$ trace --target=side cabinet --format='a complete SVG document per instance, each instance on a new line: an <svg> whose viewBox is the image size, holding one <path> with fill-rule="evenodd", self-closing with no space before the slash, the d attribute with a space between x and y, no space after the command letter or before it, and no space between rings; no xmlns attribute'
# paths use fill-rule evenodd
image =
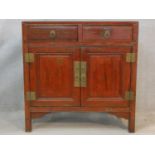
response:
<svg viewBox="0 0 155 155"><path fill-rule="evenodd" d="M32 131L32 119L38 118L52 112L60 111L91 112L106 112L121 118L124 118L128 120L129 132L135 132L135 110L136 88L136 71L138 36L138 22L132 22L75 22L34 22L23 22L23 50L25 98L25 125L26 131Z"/></svg>

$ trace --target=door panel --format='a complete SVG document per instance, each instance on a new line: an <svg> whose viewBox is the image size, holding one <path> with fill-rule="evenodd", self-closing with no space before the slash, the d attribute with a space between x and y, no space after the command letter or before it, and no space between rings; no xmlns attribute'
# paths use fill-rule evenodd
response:
<svg viewBox="0 0 155 155"><path fill-rule="evenodd" d="M30 84L31 90L35 91L37 99L31 103L34 106L76 106L80 105L80 88L78 87L74 87L74 68L73 66L74 62L79 60L80 58L80 53L79 49L55 48L51 49L46 49L44 52L44 49L37 51L37 48L34 53L35 57L35 59L34 63L30 64Z"/></svg>
<svg viewBox="0 0 155 155"><path fill-rule="evenodd" d="M125 93L126 90L127 92L130 88L130 71L131 73L130 63L126 63L126 54L131 51L131 47L102 47L94 48L96 47L93 47L89 48L82 48L82 61L86 62L87 66L86 79L87 83L86 87L82 87L81 93L82 97L82 105L85 106L127 106L128 102L124 99Z"/></svg>
<svg viewBox="0 0 155 155"><path fill-rule="evenodd" d="M42 54L44 55L39 55L37 59L38 59L38 68L39 72L37 74L38 80L40 81L38 89L38 93L40 97L52 97L50 96L57 97L70 97L70 95L72 92L72 73L73 75L72 68L72 61L69 55L64 54L58 55L60 54L53 54L55 55L49 54Z"/></svg>

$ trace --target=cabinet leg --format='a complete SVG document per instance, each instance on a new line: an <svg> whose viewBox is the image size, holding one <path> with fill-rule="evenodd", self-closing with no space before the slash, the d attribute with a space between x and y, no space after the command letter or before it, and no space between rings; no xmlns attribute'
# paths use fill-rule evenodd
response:
<svg viewBox="0 0 155 155"><path fill-rule="evenodd" d="M26 111L25 116L25 131L27 132L31 132L32 130L32 124L31 113L28 111Z"/></svg>
<svg viewBox="0 0 155 155"><path fill-rule="evenodd" d="M128 126L128 130L130 133L134 133L135 131L135 114L131 112L129 115Z"/></svg>
<svg viewBox="0 0 155 155"><path fill-rule="evenodd" d="M31 132L32 130L32 123L31 119L26 119L25 124L25 131L27 132Z"/></svg>

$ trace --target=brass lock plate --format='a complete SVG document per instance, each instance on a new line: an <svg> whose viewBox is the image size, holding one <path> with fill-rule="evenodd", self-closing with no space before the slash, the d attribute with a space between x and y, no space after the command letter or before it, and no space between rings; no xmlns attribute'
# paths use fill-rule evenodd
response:
<svg viewBox="0 0 155 155"><path fill-rule="evenodd" d="M81 87L86 87L87 83L87 63L83 61L81 63Z"/></svg>
<svg viewBox="0 0 155 155"><path fill-rule="evenodd" d="M74 64L74 87L80 87L80 61L75 61Z"/></svg>
<svg viewBox="0 0 155 155"><path fill-rule="evenodd" d="M86 87L87 83L87 63L84 61L75 61L74 64L74 87Z"/></svg>

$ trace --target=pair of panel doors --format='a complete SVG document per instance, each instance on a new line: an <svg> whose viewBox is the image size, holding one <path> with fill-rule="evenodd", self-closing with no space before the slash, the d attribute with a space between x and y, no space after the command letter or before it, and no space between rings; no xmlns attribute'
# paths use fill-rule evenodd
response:
<svg viewBox="0 0 155 155"><path fill-rule="evenodd" d="M87 106L85 107L94 106L101 106L99 107L108 106L117 107L128 106L128 101L125 100L124 97L126 91L130 90L131 80L130 82L131 72L131 68L130 63L126 63L126 54L131 52L131 47L123 46L113 46L115 47L107 46L102 46L100 47L56 47L52 48L44 47L40 48L31 47L28 51L34 54L34 62L30 64L29 70L30 80L30 89L35 92L36 96L35 100L31 102L31 106L75 106Z"/></svg>

